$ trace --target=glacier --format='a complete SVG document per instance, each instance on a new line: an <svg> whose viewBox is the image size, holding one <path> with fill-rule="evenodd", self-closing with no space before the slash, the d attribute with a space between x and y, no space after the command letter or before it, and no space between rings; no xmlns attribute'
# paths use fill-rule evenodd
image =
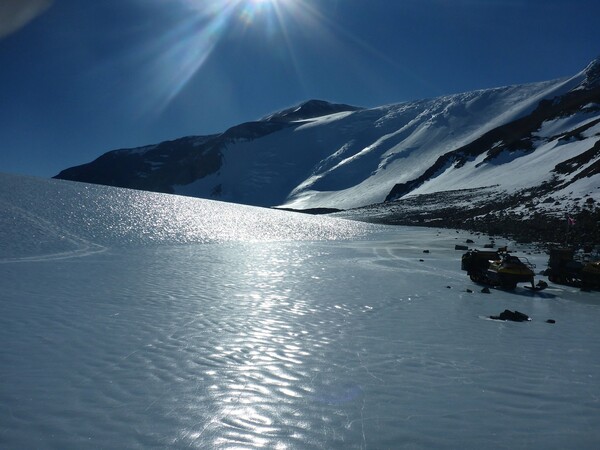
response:
<svg viewBox="0 0 600 450"><path fill-rule="evenodd" d="M287 448L318 449L419 448L594 449L600 441L600 305L597 294L552 284L543 292L494 290L486 296L460 269L460 255L453 247L471 238L479 248L490 241L488 236L447 229L384 226L156 193L0 174L0 447L5 448ZM497 245L506 245L544 269L547 256L535 248L496 238ZM529 323L500 322L487 318L505 309L520 310L533 318Z"/></svg>

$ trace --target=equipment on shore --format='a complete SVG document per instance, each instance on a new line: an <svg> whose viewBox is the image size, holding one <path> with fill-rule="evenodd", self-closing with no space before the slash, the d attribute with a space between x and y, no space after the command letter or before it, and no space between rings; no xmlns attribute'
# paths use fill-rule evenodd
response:
<svg viewBox="0 0 600 450"><path fill-rule="evenodd" d="M589 257L584 257L580 260L575 258L575 251L570 248L551 248L546 274L549 280L554 283L582 287L580 288L587 289L600 288L600 261L593 261Z"/></svg>
<svg viewBox="0 0 600 450"><path fill-rule="evenodd" d="M461 269L467 272L473 282L494 286L498 286L504 289L510 290L515 289L518 283L523 282L527 282L531 283L531 289L538 290L544 289L548 284L540 281L536 286L534 282L534 270L535 266L529 262L526 258L521 259L512 255L507 250L491 251L470 250L462 256Z"/></svg>

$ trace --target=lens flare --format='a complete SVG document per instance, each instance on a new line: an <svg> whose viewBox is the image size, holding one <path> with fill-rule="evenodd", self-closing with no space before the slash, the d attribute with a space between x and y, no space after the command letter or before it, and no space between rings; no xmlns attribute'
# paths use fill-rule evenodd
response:
<svg viewBox="0 0 600 450"><path fill-rule="evenodd" d="M385 60L394 67L398 64L347 31L332 18L323 14L315 0L175 0L168 2L161 0L142 0L154 3L170 22L149 42L132 59L144 73L145 81L138 104L142 114L160 115L182 91L216 51L220 43L226 39L229 43L237 41L244 45L254 39L262 39L256 44L264 46L266 40L270 44L265 49L280 58L295 75L295 81L302 86L309 86L304 76L302 54L306 53L304 46L310 46L318 52L324 42L346 61L351 61L353 53L358 49Z"/></svg>
<svg viewBox="0 0 600 450"><path fill-rule="evenodd" d="M144 113L159 115L181 92L204 65L224 38L234 33L239 36L252 28L256 32L264 33L270 38L283 37L282 41L289 46L286 29L288 21L301 22L309 26L311 8L301 7L306 0L178 0L168 4L172 9L164 10L165 15L176 20L162 33L158 33L154 39L136 52L131 61L135 62L145 74L146 79L144 91L138 102ZM154 0L160 11L164 8L163 0ZM293 54L290 46L288 53Z"/></svg>

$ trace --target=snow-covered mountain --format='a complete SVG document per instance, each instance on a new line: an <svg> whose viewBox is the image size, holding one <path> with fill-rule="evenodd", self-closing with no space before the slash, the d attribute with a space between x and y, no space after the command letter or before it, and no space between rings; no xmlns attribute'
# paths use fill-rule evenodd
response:
<svg viewBox="0 0 600 450"><path fill-rule="evenodd" d="M108 152L90 163L64 170L56 178L186 195L260 206L272 206L302 210L316 208L350 209L383 202L402 201L420 195L423 202L434 193L474 191L473 198L496 203L509 197L515 199L514 210L526 197L548 213L585 208L594 209L600 198L600 57L575 76L558 80L483 90L368 109L313 100L253 122L237 125L219 135L188 137L145 147Z"/></svg>

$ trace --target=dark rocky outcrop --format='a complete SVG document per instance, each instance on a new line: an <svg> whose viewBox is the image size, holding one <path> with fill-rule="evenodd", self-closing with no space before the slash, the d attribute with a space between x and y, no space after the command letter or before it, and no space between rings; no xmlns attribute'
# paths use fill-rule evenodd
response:
<svg viewBox="0 0 600 450"><path fill-rule="evenodd" d="M288 127L288 122L248 122L231 128L221 134L206 136L193 136L165 142L155 145L137 148L115 150L104 154L92 162L63 170L53 178L166 193L174 193L173 186L188 184L218 171L221 167L223 160L222 150L229 144L236 141L256 139Z"/></svg>
<svg viewBox="0 0 600 450"><path fill-rule="evenodd" d="M478 156L488 154L479 165L490 163L505 153L513 153L517 151L526 153L534 150L533 142L537 139L535 134L541 127L544 121L565 117L576 113L584 108L591 108L600 109L600 86L596 83L590 83L589 89L576 89L554 99L541 101L533 112L526 116L491 130L469 144L440 156L433 165L418 177L410 181L397 184L392 188L385 201L394 201L409 193L427 181L436 177L450 167L461 168L467 161L474 161ZM555 171L563 174L567 170L573 171L577 168L598 158L599 142L591 149L568 162L557 165ZM564 136L554 136L551 138L568 139L578 139L581 134L598 123L599 121L592 121ZM592 176L600 171L600 161L596 161L593 165L589 167L575 179L570 180L571 183L582 177Z"/></svg>
<svg viewBox="0 0 600 450"><path fill-rule="evenodd" d="M497 316L490 316L491 319L498 320L506 321L523 322L532 320L527 315L518 311L513 311L506 309L501 313Z"/></svg>
<svg viewBox="0 0 600 450"><path fill-rule="evenodd" d="M325 101L312 99L314 100L309 100L297 106L292 107L268 116L263 119L263 120L271 122L273 121L277 122L282 121L287 122L296 120L311 119L309 118L319 117L336 113L350 111L356 111L362 109L362 108L345 104L330 103Z"/></svg>
<svg viewBox="0 0 600 450"><path fill-rule="evenodd" d="M529 199L543 197L546 187L542 186L508 195L493 193L486 189L467 189L412 196L395 201L342 212L334 215L383 224L463 229L492 236L503 236L519 242L539 242L567 244L579 247L592 243L600 243L600 208L595 202L585 203L583 207L574 206L569 214L575 221L575 226L568 226L566 215L538 210L533 203L530 208L531 212L527 217L521 213L512 211L527 204ZM458 250L468 250L467 246L458 244L454 247Z"/></svg>

